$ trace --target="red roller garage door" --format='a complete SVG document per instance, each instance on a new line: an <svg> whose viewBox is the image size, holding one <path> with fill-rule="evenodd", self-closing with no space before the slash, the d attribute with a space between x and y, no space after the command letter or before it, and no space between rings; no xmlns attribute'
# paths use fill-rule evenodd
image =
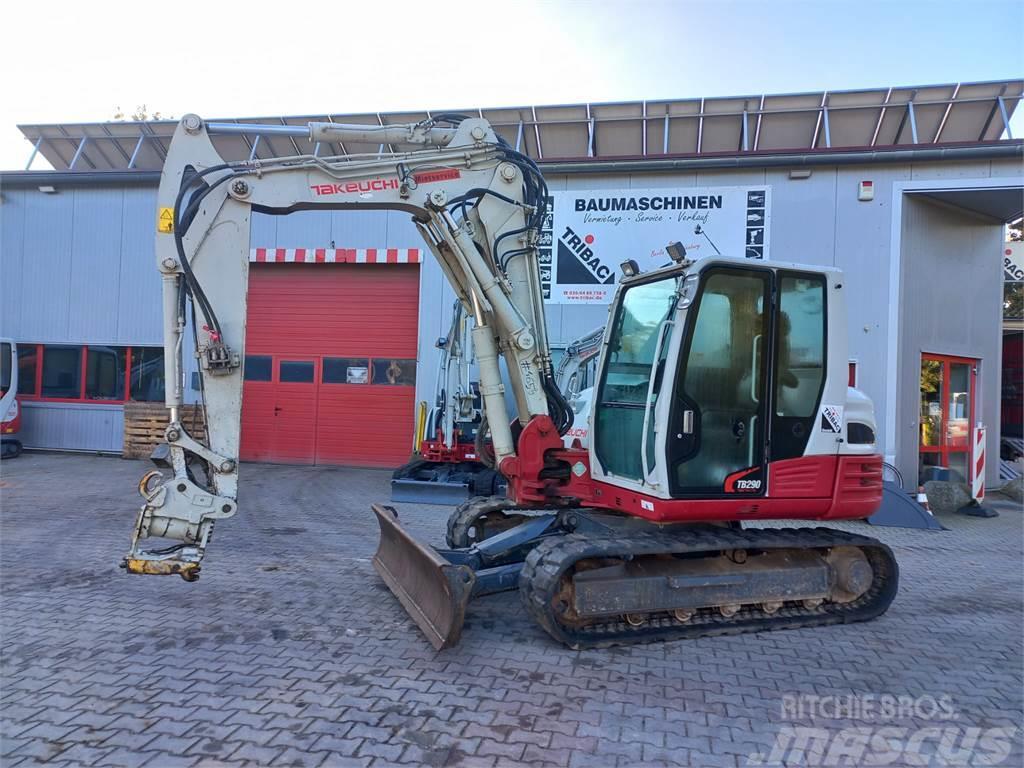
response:
<svg viewBox="0 0 1024 768"><path fill-rule="evenodd" d="M410 264L254 264L250 266L246 362L242 423L241 457L245 460L287 463L395 467L408 460L413 432L418 309L418 266Z"/></svg>

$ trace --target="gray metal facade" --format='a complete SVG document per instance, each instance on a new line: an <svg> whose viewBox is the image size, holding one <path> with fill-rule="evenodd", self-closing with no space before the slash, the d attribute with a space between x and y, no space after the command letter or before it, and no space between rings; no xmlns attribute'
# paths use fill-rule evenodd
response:
<svg viewBox="0 0 1024 768"><path fill-rule="evenodd" d="M18 341L49 344L161 345L160 284L154 266L153 222L156 188L135 186L66 186L49 195L32 186L4 186L0 195L0 271L2 286L0 328ZM123 410L119 405L23 401L22 440L29 447L119 452L122 448Z"/></svg>
<svg viewBox="0 0 1024 768"><path fill-rule="evenodd" d="M954 340L958 353L982 359L978 412L990 427L998 425L998 363L1001 224L917 199L916 183L934 189L969 190L986 185L1022 186L1018 158L951 162L814 165L809 178L791 179L787 168L705 169L687 171L547 174L552 190L668 187L770 185L772 192L771 254L774 259L840 267L845 271L850 300L850 357L859 364L859 385L876 403L883 448L912 477L916 476L916 433L908 425L917 408L919 349ZM153 263L155 187L134 185L61 185L53 195L21 182L5 186L0 207L0 271L3 275L0 332L23 342L160 345L159 281ZM417 233L405 216L390 212L299 212L286 217L253 216L252 247L423 248ZM31 403L25 407L24 435L27 446L115 451L120 449L120 407ZM446 333L454 298L437 265L428 257L421 267L419 362L416 399L432 401L437 369L436 339ZM607 320L605 306L548 306L551 342L562 345ZM859 181L874 181L874 201L857 202Z"/></svg>

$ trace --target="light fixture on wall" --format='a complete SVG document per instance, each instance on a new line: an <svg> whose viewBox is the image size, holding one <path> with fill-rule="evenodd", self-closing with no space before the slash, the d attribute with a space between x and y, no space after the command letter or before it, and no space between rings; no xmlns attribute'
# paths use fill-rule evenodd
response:
<svg viewBox="0 0 1024 768"><path fill-rule="evenodd" d="M55 194L57 191L55 187L50 185L41 185L37 187L39 191L46 194Z"/></svg>
<svg viewBox="0 0 1024 768"><path fill-rule="evenodd" d="M811 169L792 169L789 173L789 178L793 180L801 180L806 179L811 177L812 173Z"/></svg>

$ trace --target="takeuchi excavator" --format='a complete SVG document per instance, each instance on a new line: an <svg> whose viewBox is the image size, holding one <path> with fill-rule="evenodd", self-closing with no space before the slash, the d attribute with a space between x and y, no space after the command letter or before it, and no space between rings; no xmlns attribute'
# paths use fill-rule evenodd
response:
<svg viewBox="0 0 1024 768"><path fill-rule="evenodd" d="M508 482L507 498L471 499L454 511L448 525L452 549L436 549L411 537L392 508L374 504L381 540L372 564L436 649L456 644L472 597L517 588L528 612L549 635L573 648L860 621L881 615L896 595L899 570L890 549L874 539L824 527L745 525L768 519L822 521L866 518L877 508L883 490L871 400L847 386L846 290L840 271L796 264L715 257L692 261L678 243L668 247L669 265L641 275L628 253L604 334L589 422L589 445L562 443L573 424L573 411L557 387L545 326L537 244L549 197L540 169L481 118L439 113L414 124L377 126L316 123L300 126L214 123L189 114L180 121L168 151L158 195L156 259L162 277L167 404L171 418L153 470L139 482L144 500L123 566L133 574L176 574L195 581L215 523L237 513L250 213L286 214L298 210L389 209L409 214L474 323L472 335L496 465ZM223 133L287 136L312 148L306 155L234 161L222 159L213 141ZM183 338L189 326L195 339L209 439L200 443L182 424ZM504 357L517 417L509 416L497 356ZM371 148L367 154L324 154L339 143Z"/></svg>

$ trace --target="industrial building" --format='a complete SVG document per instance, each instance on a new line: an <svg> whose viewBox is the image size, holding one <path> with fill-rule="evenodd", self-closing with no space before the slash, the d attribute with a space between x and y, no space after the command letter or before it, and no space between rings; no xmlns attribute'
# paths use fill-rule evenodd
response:
<svg viewBox="0 0 1024 768"><path fill-rule="evenodd" d="M548 181L555 210L541 255L551 340L559 347L604 322L620 262L631 257L648 269L664 263L667 243L680 240L693 257L715 253L843 268L849 300L849 378L875 401L881 450L912 484L927 467L942 466L970 480L970 432L978 422L988 426L988 454L999 454L1004 224L1022 216L1024 141L1012 137L1009 120L1022 98L1024 80L726 98L461 110L487 118L508 142L537 160ZM125 401L163 399L160 284L154 261L157 183L175 122L20 125L33 159L42 156L57 170L0 172L0 333L19 342L23 441L28 448L120 452ZM436 340L447 332L454 296L406 215L394 212L303 212L283 216L253 215L242 458L257 461L394 467L409 458L418 401L433 401L437 372ZM380 150L376 147L309 144L291 137L252 137L243 132L217 138L217 148L228 161L310 153L326 156ZM427 118L419 113L272 117L232 120L297 126L312 120L381 125ZM987 480L996 482L999 462L990 461Z"/></svg>

